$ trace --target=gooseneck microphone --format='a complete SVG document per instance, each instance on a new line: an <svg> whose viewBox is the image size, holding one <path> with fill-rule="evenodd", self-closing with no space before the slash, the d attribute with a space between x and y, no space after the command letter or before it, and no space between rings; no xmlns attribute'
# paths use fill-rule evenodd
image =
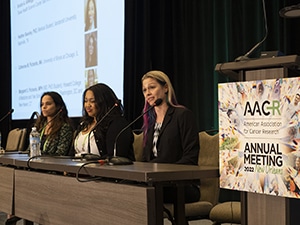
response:
<svg viewBox="0 0 300 225"><path fill-rule="evenodd" d="M34 111L31 116L29 120L31 121L35 118L34 117L38 118L40 116L38 112L36 111Z"/></svg>
<svg viewBox="0 0 300 225"><path fill-rule="evenodd" d="M132 162L130 159L123 157L121 157L117 156L117 141L120 135L132 125L145 114L151 110L156 106L157 106L161 105L162 101L162 99L157 99L153 105L151 106L144 112L140 115L134 120L121 130L118 134L115 139L114 146L114 153L113 157L109 159L109 164L112 165L123 165L132 164Z"/></svg>
<svg viewBox="0 0 300 225"><path fill-rule="evenodd" d="M250 55L265 41L268 35L268 29L266 13L265 5L265 1L263 0L262 0L263 10L265 26L265 34L264 38L248 51L246 54L235 59L235 63L236 62L242 61L249 60L249 55Z"/></svg>
<svg viewBox="0 0 300 225"><path fill-rule="evenodd" d="M90 151L90 135L97 126L111 113L113 109L117 107L121 104L121 100L117 100L115 103L106 113L94 126L88 134L88 154L82 154L85 159L89 158L89 156L86 155L92 155ZM92 160L96 159L98 156L99 160L101 157L97 155L93 156L95 157L90 157L91 159Z"/></svg>
<svg viewBox="0 0 300 225"><path fill-rule="evenodd" d="M14 112L14 109L10 109L7 113L8 114L6 114L0 119L0 123L1 122L11 114Z"/></svg>
<svg viewBox="0 0 300 225"><path fill-rule="evenodd" d="M59 111L48 121L46 123L43 127L42 130L44 130L48 124L52 122L63 110L64 107L61 107ZM39 114L36 112L34 112L33 115L35 115L35 113L37 113L36 116L39 117Z"/></svg>

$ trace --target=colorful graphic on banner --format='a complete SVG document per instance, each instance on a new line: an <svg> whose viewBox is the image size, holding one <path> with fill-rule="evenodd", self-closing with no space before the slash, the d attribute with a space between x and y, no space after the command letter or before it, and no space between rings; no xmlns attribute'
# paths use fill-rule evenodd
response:
<svg viewBox="0 0 300 225"><path fill-rule="evenodd" d="M300 198L300 99L300 78L280 78L280 79L240 82L219 84L218 90L219 94L219 119L220 151L220 187L222 188L295 198Z"/></svg>

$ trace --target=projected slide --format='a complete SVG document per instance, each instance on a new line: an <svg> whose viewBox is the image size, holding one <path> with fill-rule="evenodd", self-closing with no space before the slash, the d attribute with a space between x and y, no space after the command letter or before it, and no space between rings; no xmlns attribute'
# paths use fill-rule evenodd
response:
<svg viewBox="0 0 300 225"><path fill-rule="evenodd" d="M40 112L39 103L41 94L48 91L56 91L60 93L65 101L71 117L77 117L82 115L82 93L86 87L99 82L108 84L116 93L119 98L123 99L123 83L124 5L123 1L115 0L11 0L11 35L12 89L12 107L14 111L11 119L28 119L34 111Z"/></svg>

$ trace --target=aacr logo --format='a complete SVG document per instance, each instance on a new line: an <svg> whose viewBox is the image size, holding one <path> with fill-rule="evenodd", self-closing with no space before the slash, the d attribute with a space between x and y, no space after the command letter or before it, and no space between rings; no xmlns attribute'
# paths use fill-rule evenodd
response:
<svg viewBox="0 0 300 225"><path fill-rule="evenodd" d="M244 116L247 116L245 115L249 114L252 116L256 115L263 116L261 115L269 116L270 114L274 116L275 115L281 115L279 108L280 108L280 103L278 100L274 100L271 102L267 100L268 101L264 101L261 105L259 102L255 101L254 105L251 105L251 103L247 101L244 112Z"/></svg>

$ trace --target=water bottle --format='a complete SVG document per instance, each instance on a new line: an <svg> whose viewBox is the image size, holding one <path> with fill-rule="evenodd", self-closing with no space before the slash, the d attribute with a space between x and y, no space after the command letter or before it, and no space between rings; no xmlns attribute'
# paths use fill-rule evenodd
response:
<svg viewBox="0 0 300 225"><path fill-rule="evenodd" d="M30 133L29 141L30 149L30 157L38 156L41 155L40 144L40 135L36 128L37 127L32 127L32 129Z"/></svg>

